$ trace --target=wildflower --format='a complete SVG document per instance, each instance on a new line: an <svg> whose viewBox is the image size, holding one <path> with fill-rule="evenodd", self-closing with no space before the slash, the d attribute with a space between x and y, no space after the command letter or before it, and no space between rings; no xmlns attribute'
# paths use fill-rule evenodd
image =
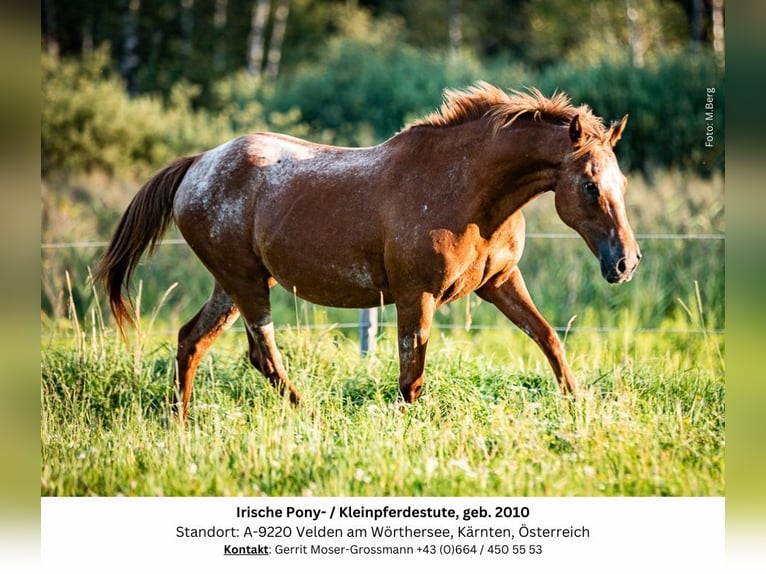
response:
<svg viewBox="0 0 766 574"><path fill-rule="evenodd" d="M371 478L363 469L359 468L357 468L354 476L355 480L362 482L367 483L371 482Z"/></svg>
<svg viewBox="0 0 766 574"><path fill-rule="evenodd" d="M472 469L471 469L467 459L463 457L458 459L450 459L449 466L457 468L463 470L466 476L471 477L476 477L476 472Z"/></svg>

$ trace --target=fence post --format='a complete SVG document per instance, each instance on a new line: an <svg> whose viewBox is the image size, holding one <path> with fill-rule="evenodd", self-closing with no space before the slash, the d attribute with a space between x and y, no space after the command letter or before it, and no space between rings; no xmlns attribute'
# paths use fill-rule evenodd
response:
<svg viewBox="0 0 766 574"><path fill-rule="evenodd" d="M359 329L360 337L360 350L362 357L375 352L378 329L378 308L360 309L360 325Z"/></svg>

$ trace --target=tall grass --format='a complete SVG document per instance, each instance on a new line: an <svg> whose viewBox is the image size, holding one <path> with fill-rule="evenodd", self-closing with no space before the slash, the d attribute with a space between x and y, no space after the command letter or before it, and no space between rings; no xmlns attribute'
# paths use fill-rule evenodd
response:
<svg viewBox="0 0 766 574"><path fill-rule="evenodd" d="M171 339L145 330L126 346L97 320L74 324L67 337L50 339L43 349L41 421L42 457L41 494L45 495L723 495L724 455L724 391L721 335L663 335L633 332L569 334L566 346L584 391L576 402L561 398L541 354L527 338L511 328L471 334L436 333L430 346L425 394L417 404L407 407L397 400L395 336L389 329L382 337L375 357L362 359L354 341L331 329L280 328L280 341L292 379L305 395L305 404L297 410L280 397L246 361L244 334L228 333L198 371L189 425L185 430L168 418L174 351Z"/></svg>

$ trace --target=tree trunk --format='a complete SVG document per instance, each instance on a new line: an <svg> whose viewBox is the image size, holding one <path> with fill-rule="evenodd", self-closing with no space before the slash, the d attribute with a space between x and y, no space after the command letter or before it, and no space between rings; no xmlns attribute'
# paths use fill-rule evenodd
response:
<svg viewBox="0 0 766 574"><path fill-rule="evenodd" d="M289 12L289 0L278 0L278 4L275 11L271 40L269 44L269 48L267 60L266 78L272 81L277 78L281 61L282 49Z"/></svg>
<svg viewBox="0 0 766 574"><path fill-rule="evenodd" d="M718 64L723 68L725 64L725 53L724 30L724 0L713 0L712 5L713 40L713 48Z"/></svg>
<svg viewBox="0 0 766 574"><path fill-rule="evenodd" d="M56 9L54 0L45 0L43 4L45 25L45 34L44 38L45 48L48 55L56 58L59 54L58 28L56 20Z"/></svg>
<svg viewBox="0 0 766 574"><path fill-rule="evenodd" d="M703 33L703 22L704 0L693 0L692 4L691 27L691 39L692 45L695 49L699 47L702 41Z"/></svg>
<svg viewBox="0 0 766 574"><path fill-rule="evenodd" d="M450 0L449 5L449 31L450 53L453 58L460 54L462 47L462 29L461 0Z"/></svg>
<svg viewBox="0 0 766 574"><path fill-rule="evenodd" d="M265 32L268 20L270 9L270 0L256 0L253 9L251 23L251 29L248 44L248 72L252 75L261 75L263 67L265 44Z"/></svg>
<svg viewBox="0 0 766 574"><path fill-rule="evenodd" d="M183 56L190 57L192 53L193 45L193 34L194 16L193 12L194 8L194 0L181 0L181 8L180 19L182 39L181 46Z"/></svg>
<svg viewBox="0 0 766 574"><path fill-rule="evenodd" d="M215 0L215 5L213 23L215 34L215 45L213 63L214 61L214 68L218 71L223 71L226 66L226 53L225 32L227 20L227 14L228 0Z"/></svg>
<svg viewBox="0 0 766 574"><path fill-rule="evenodd" d="M136 52L138 45L138 36L137 32L138 24L138 16L140 8L140 0L127 0L122 7L123 45L122 53L120 63L120 72L122 77L125 82L127 91L130 95L134 95L136 90L135 81L135 71L138 65L138 60Z"/></svg>
<svg viewBox="0 0 766 574"><path fill-rule="evenodd" d="M93 17L91 14L84 16L82 26L82 31L81 50L82 54L87 54L92 52L94 48L93 29L94 29L93 22Z"/></svg>
<svg viewBox="0 0 766 574"><path fill-rule="evenodd" d="M639 12L632 0L626 0L626 11L631 52L633 66L637 68L642 68L644 63L643 54L643 47L640 33Z"/></svg>

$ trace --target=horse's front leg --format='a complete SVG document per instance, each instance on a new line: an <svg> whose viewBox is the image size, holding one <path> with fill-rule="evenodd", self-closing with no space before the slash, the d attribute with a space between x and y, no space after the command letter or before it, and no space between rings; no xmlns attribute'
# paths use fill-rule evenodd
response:
<svg viewBox="0 0 766 574"><path fill-rule="evenodd" d="M533 339L543 351L552 367L562 392L566 394L573 394L577 392L577 387L574 376L566 360L561 342L555 331L538 311L529 294L519 269L515 268L505 283L496 285L491 282L479 289L477 293L480 297L492 303L517 326Z"/></svg>
<svg viewBox="0 0 766 574"><path fill-rule="evenodd" d="M400 364L399 386L402 397L408 403L414 402L420 395L423 383L426 350L435 307L434 297L430 294L424 293L419 294L397 300L398 345Z"/></svg>

